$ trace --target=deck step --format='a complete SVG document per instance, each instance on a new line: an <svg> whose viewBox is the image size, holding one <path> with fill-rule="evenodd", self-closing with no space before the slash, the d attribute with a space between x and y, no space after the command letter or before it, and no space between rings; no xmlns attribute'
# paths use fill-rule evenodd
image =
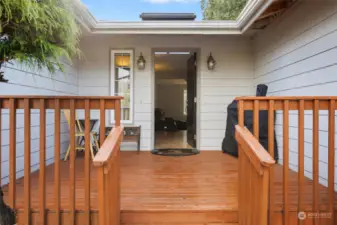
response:
<svg viewBox="0 0 337 225"><path fill-rule="evenodd" d="M238 223L237 212L235 211L216 210L194 211L183 210L167 211L145 211L135 210L133 211L122 211L121 216L121 223L124 225L148 225L152 224L159 225L177 225L212 225L233 225Z"/></svg>

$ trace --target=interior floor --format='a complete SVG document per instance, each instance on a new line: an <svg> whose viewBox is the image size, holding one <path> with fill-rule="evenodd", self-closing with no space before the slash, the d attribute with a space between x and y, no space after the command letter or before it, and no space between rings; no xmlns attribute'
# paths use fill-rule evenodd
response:
<svg viewBox="0 0 337 225"><path fill-rule="evenodd" d="M155 134L155 148L157 149L170 148L192 148L192 146L188 144L187 139L187 131L185 130L182 130L173 132L161 131L156 131Z"/></svg>

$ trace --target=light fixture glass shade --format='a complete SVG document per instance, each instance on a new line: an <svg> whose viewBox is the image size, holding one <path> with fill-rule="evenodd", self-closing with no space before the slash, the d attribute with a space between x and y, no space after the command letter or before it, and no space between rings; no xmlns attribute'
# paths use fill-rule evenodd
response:
<svg viewBox="0 0 337 225"><path fill-rule="evenodd" d="M145 69L146 62L141 52L140 55L137 61L138 68L141 70Z"/></svg>
<svg viewBox="0 0 337 225"><path fill-rule="evenodd" d="M130 67L130 55L118 54L116 54L115 57L115 65L118 67Z"/></svg>
<svg viewBox="0 0 337 225"><path fill-rule="evenodd" d="M213 57L211 52L210 54L207 61L207 66L209 70L214 70L215 66L216 66L216 62Z"/></svg>

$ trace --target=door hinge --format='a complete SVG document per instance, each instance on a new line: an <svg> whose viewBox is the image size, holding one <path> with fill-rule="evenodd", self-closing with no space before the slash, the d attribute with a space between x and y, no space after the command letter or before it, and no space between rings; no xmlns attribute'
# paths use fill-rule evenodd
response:
<svg viewBox="0 0 337 225"><path fill-rule="evenodd" d="M196 134L194 134L194 140L196 140Z"/></svg>
<svg viewBox="0 0 337 225"><path fill-rule="evenodd" d="M194 97L194 103L197 103L197 97Z"/></svg>

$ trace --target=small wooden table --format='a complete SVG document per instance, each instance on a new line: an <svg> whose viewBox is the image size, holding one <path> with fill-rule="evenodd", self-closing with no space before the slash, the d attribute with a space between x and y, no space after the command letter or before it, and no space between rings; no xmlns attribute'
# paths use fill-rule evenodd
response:
<svg viewBox="0 0 337 225"><path fill-rule="evenodd" d="M123 142L136 142L137 144L137 150L140 151L140 146L141 130L141 126L136 126L124 125L124 135ZM106 127L105 132L105 133L106 138L109 134L112 128L113 127Z"/></svg>

